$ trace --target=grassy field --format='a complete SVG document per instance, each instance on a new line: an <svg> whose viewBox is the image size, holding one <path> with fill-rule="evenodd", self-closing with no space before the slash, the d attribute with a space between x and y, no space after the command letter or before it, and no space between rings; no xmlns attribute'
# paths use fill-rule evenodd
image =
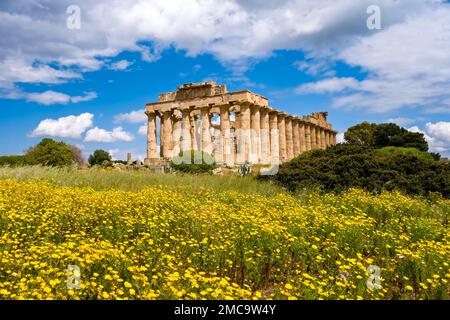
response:
<svg viewBox="0 0 450 320"><path fill-rule="evenodd" d="M283 191L280 187L274 185L267 182L263 183L249 176L243 177L231 174L226 176L200 175L159 174L144 170L132 170L128 172L100 169L91 169L79 170L69 167L57 168L49 167L32 166L18 168L0 167L0 179L10 178L21 181L38 180L51 182L53 184L61 186L80 187L88 187L98 190L104 190L111 189L127 191L138 191L147 186L162 186L172 188L187 188L194 191L204 188L208 188L217 191L223 191L232 190L244 193L255 193L267 195L273 195Z"/></svg>
<svg viewBox="0 0 450 320"><path fill-rule="evenodd" d="M355 189L341 195L315 194L293 196L274 186L248 178L232 177L159 175L137 172L129 173L68 169L21 168L17 169L0 169L0 298L7 299L409 299L448 299L450 294L450 201L436 197L431 200L406 197L398 193L386 193L376 196ZM79 289L67 287L67 265L75 265L80 268L81 285Z"/></svg>

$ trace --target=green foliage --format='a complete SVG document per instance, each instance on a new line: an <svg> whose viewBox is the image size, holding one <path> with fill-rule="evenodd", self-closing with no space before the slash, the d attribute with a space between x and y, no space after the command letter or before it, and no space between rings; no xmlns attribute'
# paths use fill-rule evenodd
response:
<svg viewBox="0 0 450 320"><path fill-rule="evenodd" d="M35 165L54 166L60 166L73 165L75 162L77 156L73 147L63 142L59 142L49 138L45 138L39 143L35 146L31 148L27 151L25 156L27 164Z"/></svg>
<svg viewBox="0 0 450 320"><path fill-rule="evenodd" d="M378 150L354 145L340 144L326 150L320 150L299 156L288 163L282 165L277 175L271 178L292 192L302 188L318 187L325 191L341 192L349 188L359 188L374 192L379 192L383 190L398 190L410 195L427 195L431 192L440 192L445 198L450 198L450 165L428 158L422 153L413 154L405 149L396 150L394 148Z"/></svg>
<svg viewBox="0 0 450 320"><path fill-rule="evenodd" d="M411 132L404 128L392 123L375 124L373 123L364 122L362 123L351 127L345 132L344 137L348 144L370 147L377 148L381 148L389 146L409 148L415 148L421 151L428 152L428 144L423 134L415 132Z"/></svg>
<svg viewBox="0 0 450 320"><path fill-rule="evenodd" d="M0 156L0 166L6 166L15 167L22 166L27 164L26 157L22 155L12 155L10 156Z"/></svg>
<svg viewBox="0 0 450 320"><path fill-rule="evenodd" d="M401 155L406 155L413 156L426 160L436 160L434 155L430 153L418 150L419 149L413 148L393 147L389 146L391 147L385 147L380 149L376 149L376 152L382 155L388 156Z"/></svg>
<svg viewBox="0 0 450 320"><path fill-rule="evenodd" d="M111 163L111 156L108 152L104 150L98 149L99 150L95 150L93 154L90 155L88 161L89 165L93 166L96 165L103 165L105 161Z"/></svg>
<svg viewBox="0 0 450 320"><path fill-rule="evenodd" d="M415 132L411 132L404 128L392 123L386 123L377 125L374 132L374 147L381 148L387 146L391 146L411 148L415 148L421 151L428 151L428 145L423 134Z"/></svg>
<svg viewBox="0 0 450 320"><path fill-rule="evenodd" d="M374 146L374 132L377 125L374 123L363 122L363 123L351 127L345 132L344 137L347 143L356 145L365 146Z"/></svg>
<svg viewBox="0 0 450 320"><path fill-rule="evenodd" d="M173 158L170 163L170 167L176 171L180 172L189 173L210 173L216 168L216 164L214 158L209 154L204 152L191 150L186 152L181 152L178 156Z"/></svg>

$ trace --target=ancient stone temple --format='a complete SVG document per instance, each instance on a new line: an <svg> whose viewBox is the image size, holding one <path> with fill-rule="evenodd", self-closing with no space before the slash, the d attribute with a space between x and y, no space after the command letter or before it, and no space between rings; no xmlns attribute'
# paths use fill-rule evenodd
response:
<svg viewBox="0 0 450 320"><path fill-rule="evenodd" d="M146 166L168 160L184 151L194 150L203 151L212 155L218 164L230 166L246 163L259 164L279 164L290 160L303 152L313 149L324 149L336 143L336 133L328 122L326 112L315 112L310 115L301 117L280 111L270 106L267 98L247 90L228 93L225 85L218 85L214 82L184 84L178 87L178 91L161 94L157 102L146 104L146 113L148 120L148 136ZM161 120L157 127L157 118ZM158 144L160 148L158 153Z"/></svg>

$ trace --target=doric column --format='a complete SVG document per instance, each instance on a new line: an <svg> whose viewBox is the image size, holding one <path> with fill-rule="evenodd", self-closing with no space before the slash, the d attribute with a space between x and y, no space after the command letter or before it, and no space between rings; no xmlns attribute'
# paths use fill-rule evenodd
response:
<svg viewBox="0 0 450 320"><path fill-rule="evenodd" d="M167 112L163 112L161 119L161 153L162 157L166 159L170 159L172 156L172 126L171 111L165 111Z"/></svg>
<svg viewBox="0 0 450 320"><path fill-rule="evenodd" d="M316 131L316 126L314 124L310 123L309 126L310 126L311 148L311 149L315 149L317 148Z"/></svg>
<svg viewBox="0 0 450 320"><path fill-rule="evenodd" d="M240 138L241 140L240 134L241 130L240 129L240 120L241 116L240 111L239 112L235 112L235 117L234 128L232 144L233 152L233 157L234 157L233 161L235 164L239 163L243 162L239 162L240 146Z"/></svg>
<svg viewBox="0 0 450 320"><path fill-rule="evenodd" d="M280 159L281 163L283 163L287 161L286 137L286 127L285 122L286 114L284 113L279 113L278 116L279 146L280 155Z"/></svg>
<svg viewBox="0 0 450 320"><path fill-rule="evenodd" d="M269 112L269 118L270 140L270 160L271 164L276 165L280 163L280 152L279 143L280 141L278 125L278 114L276 111L273 111Z"/></svg>
<svg viewBox="0 0 450 320"><path fill-rule="evenodd" d="M260 107L256 105L253 105L250 107L251 111L251 146L250 150L249 159L251 163L256 164L260 162L261 158L261 131L260 133L261 128Z"/></svg>
<svg viewBox="0 0 450 320"><path fill-rule="evenodd" d="M285 119L286 135L286 145L287 161L288 161L292 160L294 156L293 139L293 133L292 116L288 115Z"/></svg>
<svg viewBox="0 0 450 320"><path fill-rule="evenodd" d="M210 114L210 108L209 106L207 107L203 107L201 110L201 150L211 155L213 150L212 147L211 131Z"/></svg>
<svg viewBox="0 0 450 320"><path fill-rule="evenodd" d="M191 150L192 142L190 118L190 110L182 110L182 132L181 136L182 136L181 146L181 150L184 152Z"/></svg>
<svg viewBox="0 0 450 320"><path fill-rule="evenodd" d="M306 122L305 123L305 131L306 147L306 151L308 151L312 149L312 136L311 129L312 127L310 123Z"/></svg>
<svg viewBox="0 0 450 320"><path fill-rule="evenodd" d="M292 122L293 134L293 149L294 157L295 157L300 154L300 134L299 130L300 130L299 126L299 122L297 118L293 118Z"/></svg>
<svg viewBox="0 0 450 320"><path fill-rule="evenodd" d="M327 128L325 131L325 140L326 148L330 147L330 132Z"/></svg>
<svg viewBox="0 0 450 320"><path fill-rule="evenodd" d="M238 149L238 163L250 162L251 142L250 126L251 120L251 115L250 106L247 102L240 105L240 131L239 135L240 137Z"/></svg>
<svg viewBox="0 0 450 320"><path fill-rule="evenodd" d="M261 163L265 164L269 164L270 162L270 135L269 110L263 107L260 111L261 129Z"/></svg>
<svg viewBox="0 0 450 320"><path fill-rule="evenodd" d="M316 126L316 148L319 149L321 148L321 141L320 143L321 139L320 128L319 126Z"/></svg>
<svg viewBox="0 0 450 320"><path fill-rule="evenodd" d="M222 161L228 166L234 166L234 153L233 138L231 133L230 114L230 105L225 105L220 107L220 125L222 145Z"/></svg>
<svg viewBox="0 0 450 320"><path fill-rule="evenodd" d="M326 138L325 129L323 128L319 129L321 130L321 147L322 149L326 149L327 147Z"/></svg>
<svg viewBox="0 0 450 320"><path fill-rule="evenodd" d="M191 114L190 119L190 123L191 129L190 127L191 135L191 150L199 151L198 150L199 138L197 122L197 115L192 113Z"/></svg>
<svg viewBox="0 0 450 320"><path fill-rule="evenodd" d="M173 149L172 153L174 158L180 154L181 150L180 144L181 136L181 117L178 110L178 114L174 114L173 117L172 121L173 125L172 129Z"/></svg>
<svg viewBox="0 0 450 320"><path fill-rule="evenodd" d="M156 129L157 131L156 120L156 113L154 112L146 112L148 118L147 139L147 157L145 160L145 165L149 165L153 162L154 162L158 159L157 144L157 136Z"/></svg>
<svg viewBox="0 0 450 320"><path fill-rule="evenodd" d="M302 121L300 121L299 126L300 149L300 153L302 153L306 151L307 150L306 135L306 127L304 122Z"/></svg>
<svg viewBox="0 0 450 320"><path fill-rule="evenodd" d="M337 141L336 140L336 132L332 132L332 144L335 145L336 145Z"/></svg>

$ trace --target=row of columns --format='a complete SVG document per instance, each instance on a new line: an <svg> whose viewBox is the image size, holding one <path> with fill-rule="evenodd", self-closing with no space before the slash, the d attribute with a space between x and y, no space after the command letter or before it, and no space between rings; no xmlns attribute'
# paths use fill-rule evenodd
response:
<svg viewBox="0 0 450 320"><path fill-rule="evenodd" d="M267 164L281 163L289 161L299 154L312 149L324 149L336 143L336 132L325 126L281 112L247 103L243 103L235 114L236 118L232 127L230 105L219 106L220 124L219 129L211 130L211 106L195 108L201 112L193 113L193 108L179 111L147 112L148 120L148 134L147 157L146 162L150 163L160 158L169 159L178 155L181 151L198 150L214 155L216 161L230 166L247 162ZM157 129L156 120L160 116L160 155L157 149Z"/></svg>

